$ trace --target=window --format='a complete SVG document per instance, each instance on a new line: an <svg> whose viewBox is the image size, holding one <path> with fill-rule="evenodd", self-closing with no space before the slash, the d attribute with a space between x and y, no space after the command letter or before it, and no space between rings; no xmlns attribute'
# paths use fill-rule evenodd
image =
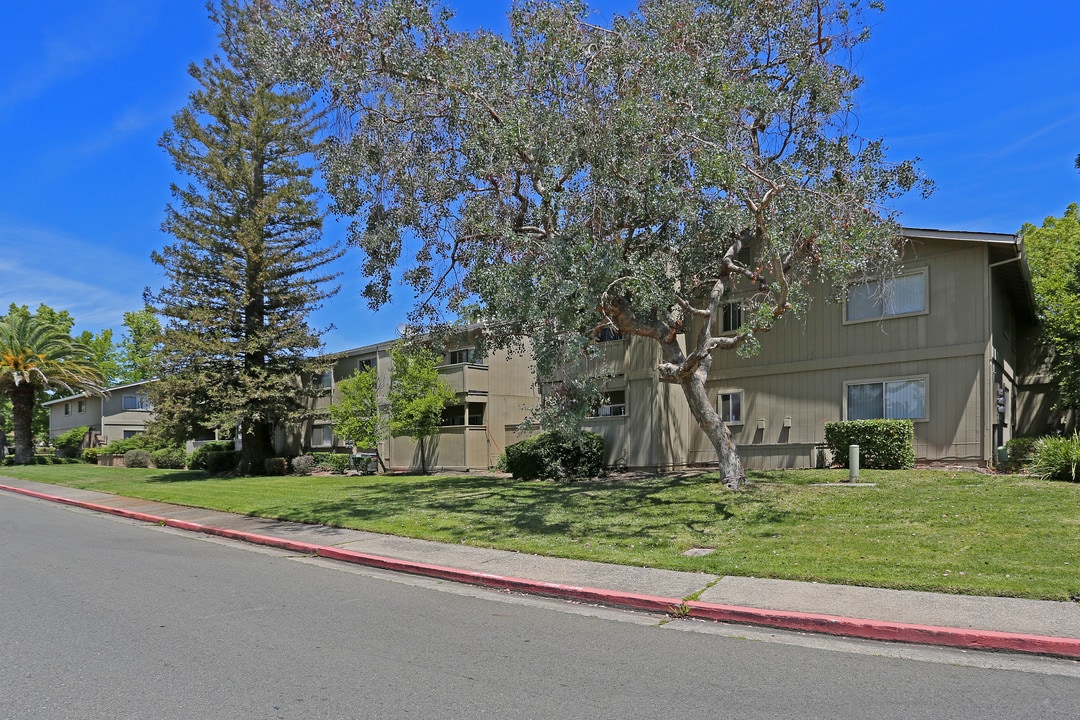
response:
<svg viewBox="0 0 1080 720"><path fill-rule="evenodd" d="M71 403L69 402L64 404L64 415L66 416L71 415Z"/></svg>
<svg viewBox="0 0 1080 720"><path fill-rule="evenodd" d="M724 305L722 309L721 322L721 333L735 333L742 325L742 317L741 304L737 302L731 302Z"/></svg>
<svg viewBox="0 0 1080 720"><path fill-rule="evenodd" d="M723 392L719 393L717 403L717 409L721 419L726 424L741 424L743 421L742 406L743 402L743 394L741 390Z"/></svg>
<svg viewBox="0 0 1080 720"><path fill-rule="evenodd" d="M924 313L928 311L927 272L925 268L918 271L893 278L871 281L849 287L845 304L845 322L856 322Z"/></svg>
<svg viewBox="0 0 1080 720"><path fill-rule="evenodd" d="M135 430L123 430L123 440L131 439L143 434L143 431Z"/></svg>
<svg viewBox="0 0 1080 720"><path fill-rule="evenodd" d="M617 330L609 326L605 326L599 330L596 336L597 342L603 343L622 339L621 333Z"/></svg>
<svg viewBox="0 0 1080 720"><path fill-rule="evenodd" d="M333 385L333 369L328 369L314 376L312 381L315 388L330 389Z"/></svg>
<svg viewBox="0 0 1080 720"><path fill-rule="evenodd" d="M358 361L357 368L357 372L361 373L366 371L375 367L376 363L374 358L366 358Z"/></svg>
<svg viewBox="0 0 1080 720"><path fill-rule="evenodd" d="M150 404L145 395L124 395L122 398L122 407L124 411L133 410L150 410Z"/></svg>
<svg viewBox="0 0 1080 720"><path fill-rule="evenodd" d="M926 419L926 397L927 377L846 384L846 420L879 419L905 419L922 420Z"/></svg>
<svg viewBox="0 0 1080 720"><path fill-rule="evenodd" d="M456 405L444 408L440 423L443 426L461 426L465 425L465 405Z"/></svg>
<svg viewBox="0 0 1080 720"><path fill-rule="evenodd" d="M451 351L449 364L473 363L476 357L476 352L474 348L468 348Z"/></svg>
<svg viewBox="0 0 1080 720"><path fill-rule="evenodd" d="M313 426L312 433L312 438L311 443L312 447L332 447L334 444L334 435L332 426L327 425Z"/></svg>
<svg viewBox="0 0 1080 720"><path fill-rule="evenodd" d="M77 403L77 412L80 414L84 414L86 411L86 400L78 400Z"/></svg>
<svg viewBox="0 0 1080 720"><path fill-rule="evenodd" d="M624 390L607 392L600 405L596 408L595 417L620 417L626 415L625 394Z"/></svg>

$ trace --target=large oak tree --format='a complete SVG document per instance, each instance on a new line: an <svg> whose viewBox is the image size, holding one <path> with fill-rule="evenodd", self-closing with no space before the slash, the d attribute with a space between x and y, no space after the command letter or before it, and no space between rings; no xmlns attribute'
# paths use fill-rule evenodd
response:
<svg viewBox="0 0 1080 720"><path fill-rule="evenodd" d="M453 30L447 12L430 0L261 0L262 32L257 41L264 64L282 78L322 88L341 119L338 137L324 148L323 165L338 212L356 217L350 240L366 251L367 296L375 306L387 300L398 269L417 296L412 322L422 327L444 309L484 321L494 346L529 336L541 375L553 375L588 348L589 336L604 326L658 343L657 380L681 386L694 418L715 447L726 483L736 487L745 475L732 438L705 386L716 350L755 350L757 338L785 314L805 310L809 284L820 277L841 290L850 279L888 272L899 260L902 238L887 201L922 182L912 162L887 163L883 142L858 137L853 112L858 79L851 58L867 35L860 1L643 0L637 10L598 26L584 4L570 0L526 0L513 4L507 33ZM742 304L743 326L733 336L719 332L722 308L734 299Z"/></svg>
<svg viewBox="0 0 1080 720"><path fill-rule="evenodd" d="M306 93L279 89L251 64L242 29L250 12L227 0L211 16L220 24L222 54L189 69L198 86L161 141L178 171L190 178L188 184L172 186L175 202L168 206L163 229L177 240L151 256L164 272L167 284L158 291L146 290L146 303L163 318L161 360L153 390L157 432L183 441L204 427L238 433L242 439L242 467L261 472L263 458L273 454L273 430L279 423L299 421L307 415L304 390L312 385L298 381L319 371L313 358L321 347L320 333L308 325L308 314L337 289L326 285L336 276L324 267L342 254L340 247L321 243L322 216L307 160L314 149L319 122Z"/></svg>

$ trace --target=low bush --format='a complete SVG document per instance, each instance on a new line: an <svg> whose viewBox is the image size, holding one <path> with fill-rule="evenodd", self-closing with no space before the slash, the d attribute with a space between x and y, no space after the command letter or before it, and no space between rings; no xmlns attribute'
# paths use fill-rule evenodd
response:
<svg viewBox="0 0 1080 720"><path fill-rule="evenodd" d="M187 459L187 465L189 469L196 470L208 470L207 463L207 455L212 452L231 451L235 448L233 441L217 441L204 444L197 448Z"/></svg>
<svg viewBox="0 0 1080 720"><path fill-rule="evenodd" d="M1015 437L1006 442L1005 446L1008 454L1008 460L1001 469L1012 471L1018 470L1026 465L1030 459L1038 438L1034 437Z"/></svg>
<svg viewBox="0 0 1080 720"><path fill-rule="evenodd" d="M264 459L264 473L268 476L284 476L287 471L287 462L286 458L280 457L272 457Z"/></svg>
<svg viewBox="0 0 1080 720"><path fill-rule="evenodd" d="M603 464L604 440L599 434L585 431L580 434L573 434L560 431L548 431L509 446L498 464L516 478L524 480L541 479L586 479L603 475Z"/></svg>
<svg viewBox="0 0 1080 720"><path fill-rule="evenodd" d="M871 469L909 469L914 467L915 458L914 443L914 423L910 420L858 420L854 421L826 422L825 427L825 441L836 463L843 467L848 467L848 453L850 445L859 445L860 467Z"/></svg>
<svg viewBox="0 0 1080 720"><path fill-rule="evenodd" d="M115 440L109 443L102 451L103 453L117 455L122 455L131 450L150 450L149 441L143 433L130 438Z"/></svg>
<svg viewBox="0 0 1080 720"><path fill-rule="evenodd" d="M151 456L154 466L159 469L183 469L186 465L186 461L187 457L185 451L181 448L176 447L172 448L161 448L151 452Z"/></svg>
<svg viewBox="0 0 1080 720"><path fill-rule="evenodd" d="M298 456L292 460L292 470L295 475L310 475L316 464L314 457L311 454Z"/></svg>
<svg viewBox="0 0 1080 720"><path fill-rule="evenodd" d="M83 461L93 464L97 463L98 458L103 452L101 448L85 448L82 452L81 456Z"/></svg>
<svg viewBox="0 0 1080 720"><path fill-rule="evenodd" d="M1043 479L1063 480L1073 482L1080 482L1080 431L1069 437L1047 436L1036 440L1025 467L1031 473Z"/></svg>
<svg viewBox="0 0 1080 720"><path fill-rule="evenodd" d="M343 473L348 469L349 465L350 455L338 453L313 453L312 456L316 465L336 473Z"/></svg>
<svg viewBox="0 0 1080 720"><path fill-rule="evenodd" d="M151 453L143 449L135 449L124 452L124 465L128 468L150 468L152 460Z"/></svg>
<svg viewBox="0 0 1080 720"><path fill-rule="evenodd" d="M241 452L233 450L217 450L207 452L205 456L205 470L211 474L223 474L235 471L240 463Z"/></svg>

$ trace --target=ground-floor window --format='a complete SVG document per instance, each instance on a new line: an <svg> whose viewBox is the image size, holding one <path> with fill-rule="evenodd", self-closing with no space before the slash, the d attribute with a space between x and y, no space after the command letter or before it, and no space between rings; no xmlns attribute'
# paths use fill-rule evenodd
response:
<svg viewBox="0 0 1080 720"><path fill-rule="evenodd" d="M743 392L740 390L723 391L718 394L717 405L717 410L722 421L726 424L741 424L743 421Z"/></svg>
<svg viewBox="0 0 1080 720"><path fill-rule="evenodd" d="M334 436L332 426L326 425L314 426L312 430L311 447L332 447Z"/></svg>
<svg viewBox="0 0 1080 720"><path fill-rule="evenodd" d="M876 381L846 383L846 420L881 419L901 419L924 420L927 416L926 400L927 394L927 377L916 377Z"/></svg>

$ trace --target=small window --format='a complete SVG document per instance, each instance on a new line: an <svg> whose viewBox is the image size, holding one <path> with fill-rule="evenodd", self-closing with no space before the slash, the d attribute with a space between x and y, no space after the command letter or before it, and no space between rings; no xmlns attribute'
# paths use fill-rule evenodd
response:
<svg viewBox="0 0 1080 720"><path fill-rule="evenodd" d="M374 358L366 358L358 361L357 368L357 372L364 372L375 367L376 362Z"/></svg>
<svg viewBox="0 0 1080 720"><path fill-rule="evenodd" d="M596 409L594 417L621 417L626 415L625 390L607 392L601 403Z"/></svg>
<svg viewBox="0 0 1080 720"><path fill-rule="evenodd" d="M925 420L927 416L926 407L926 394L927 381L925 377L846 384L846 419L851 420L876 419L902 419Z"/></svg>
<svg viewBox="0 0 1080 720"><path fill-rule="evenodd" d="M330 389L333 385L333 369L328 369L320 373L315 375L312 381L315 388Z"/></svg>
<svg viewBox="0 0 1080 720"><path fill-rule="evenodd" d="M622 339L622 334L614 328L609 326L605 326L598 331L596 335L596 340L601 343L614 341Z"/></svg>
<svg viewBox="0 0 1080 720"><path fill-rule="evenodd" d="M467 349L462 349L451 351L449 355L449 364L455 364L474 363L477 357L475 348L465 348Z"/></svg>
<svg viewBox="0 0 1080 720"><path fill-rule="evenodd" d="M86 400L78 400L77 403L77 412L80 414L84 414L86 411Z"/></svg>
<svg viewBox="0 0 1080 720"><path fill-rule="evenodd" d="M845 305L845 322L856 322L911 315L928 312L927 271L923 269L918 271L893 278L868 281L862 284L854 285L848 289Z"/></svg>
<svg viewBox="0 0 1080 720"><path fill-rule="evenodd" d="M66 416L71 415L72 411L70 402L64 404L64 415Z"/></svg>
<svg viewBox="0 0 1080 720"><path fill-rule="evenodd" d="M743 402L743 395L742 391L729 391L719 393L717 403L717 409L721 419L726 424L741 424L743 420L742 406Z"/></svg>
<svg viewBox="0 0 1080 720"><path fill-rule="evenodd" d="M724 305L722 309L721 322L721 333L733 333L739 330L742 325L742 311L741 304L737 302L731 302Z"/></svg>
<svg viewBox="0 0 1080 720"><path fill-rule="evenodd" d="M123 439L128 440L126 439L131 439L143 434L143 431L133 430L123 430Z"/></svg>
<svg viewBox="0 0 1080 720"><path fill-rule="evenodd" d="M143 395L124 395L122 398L122 407L124 411L133 410L150 410L150 405L148 399Z"/></svg>

